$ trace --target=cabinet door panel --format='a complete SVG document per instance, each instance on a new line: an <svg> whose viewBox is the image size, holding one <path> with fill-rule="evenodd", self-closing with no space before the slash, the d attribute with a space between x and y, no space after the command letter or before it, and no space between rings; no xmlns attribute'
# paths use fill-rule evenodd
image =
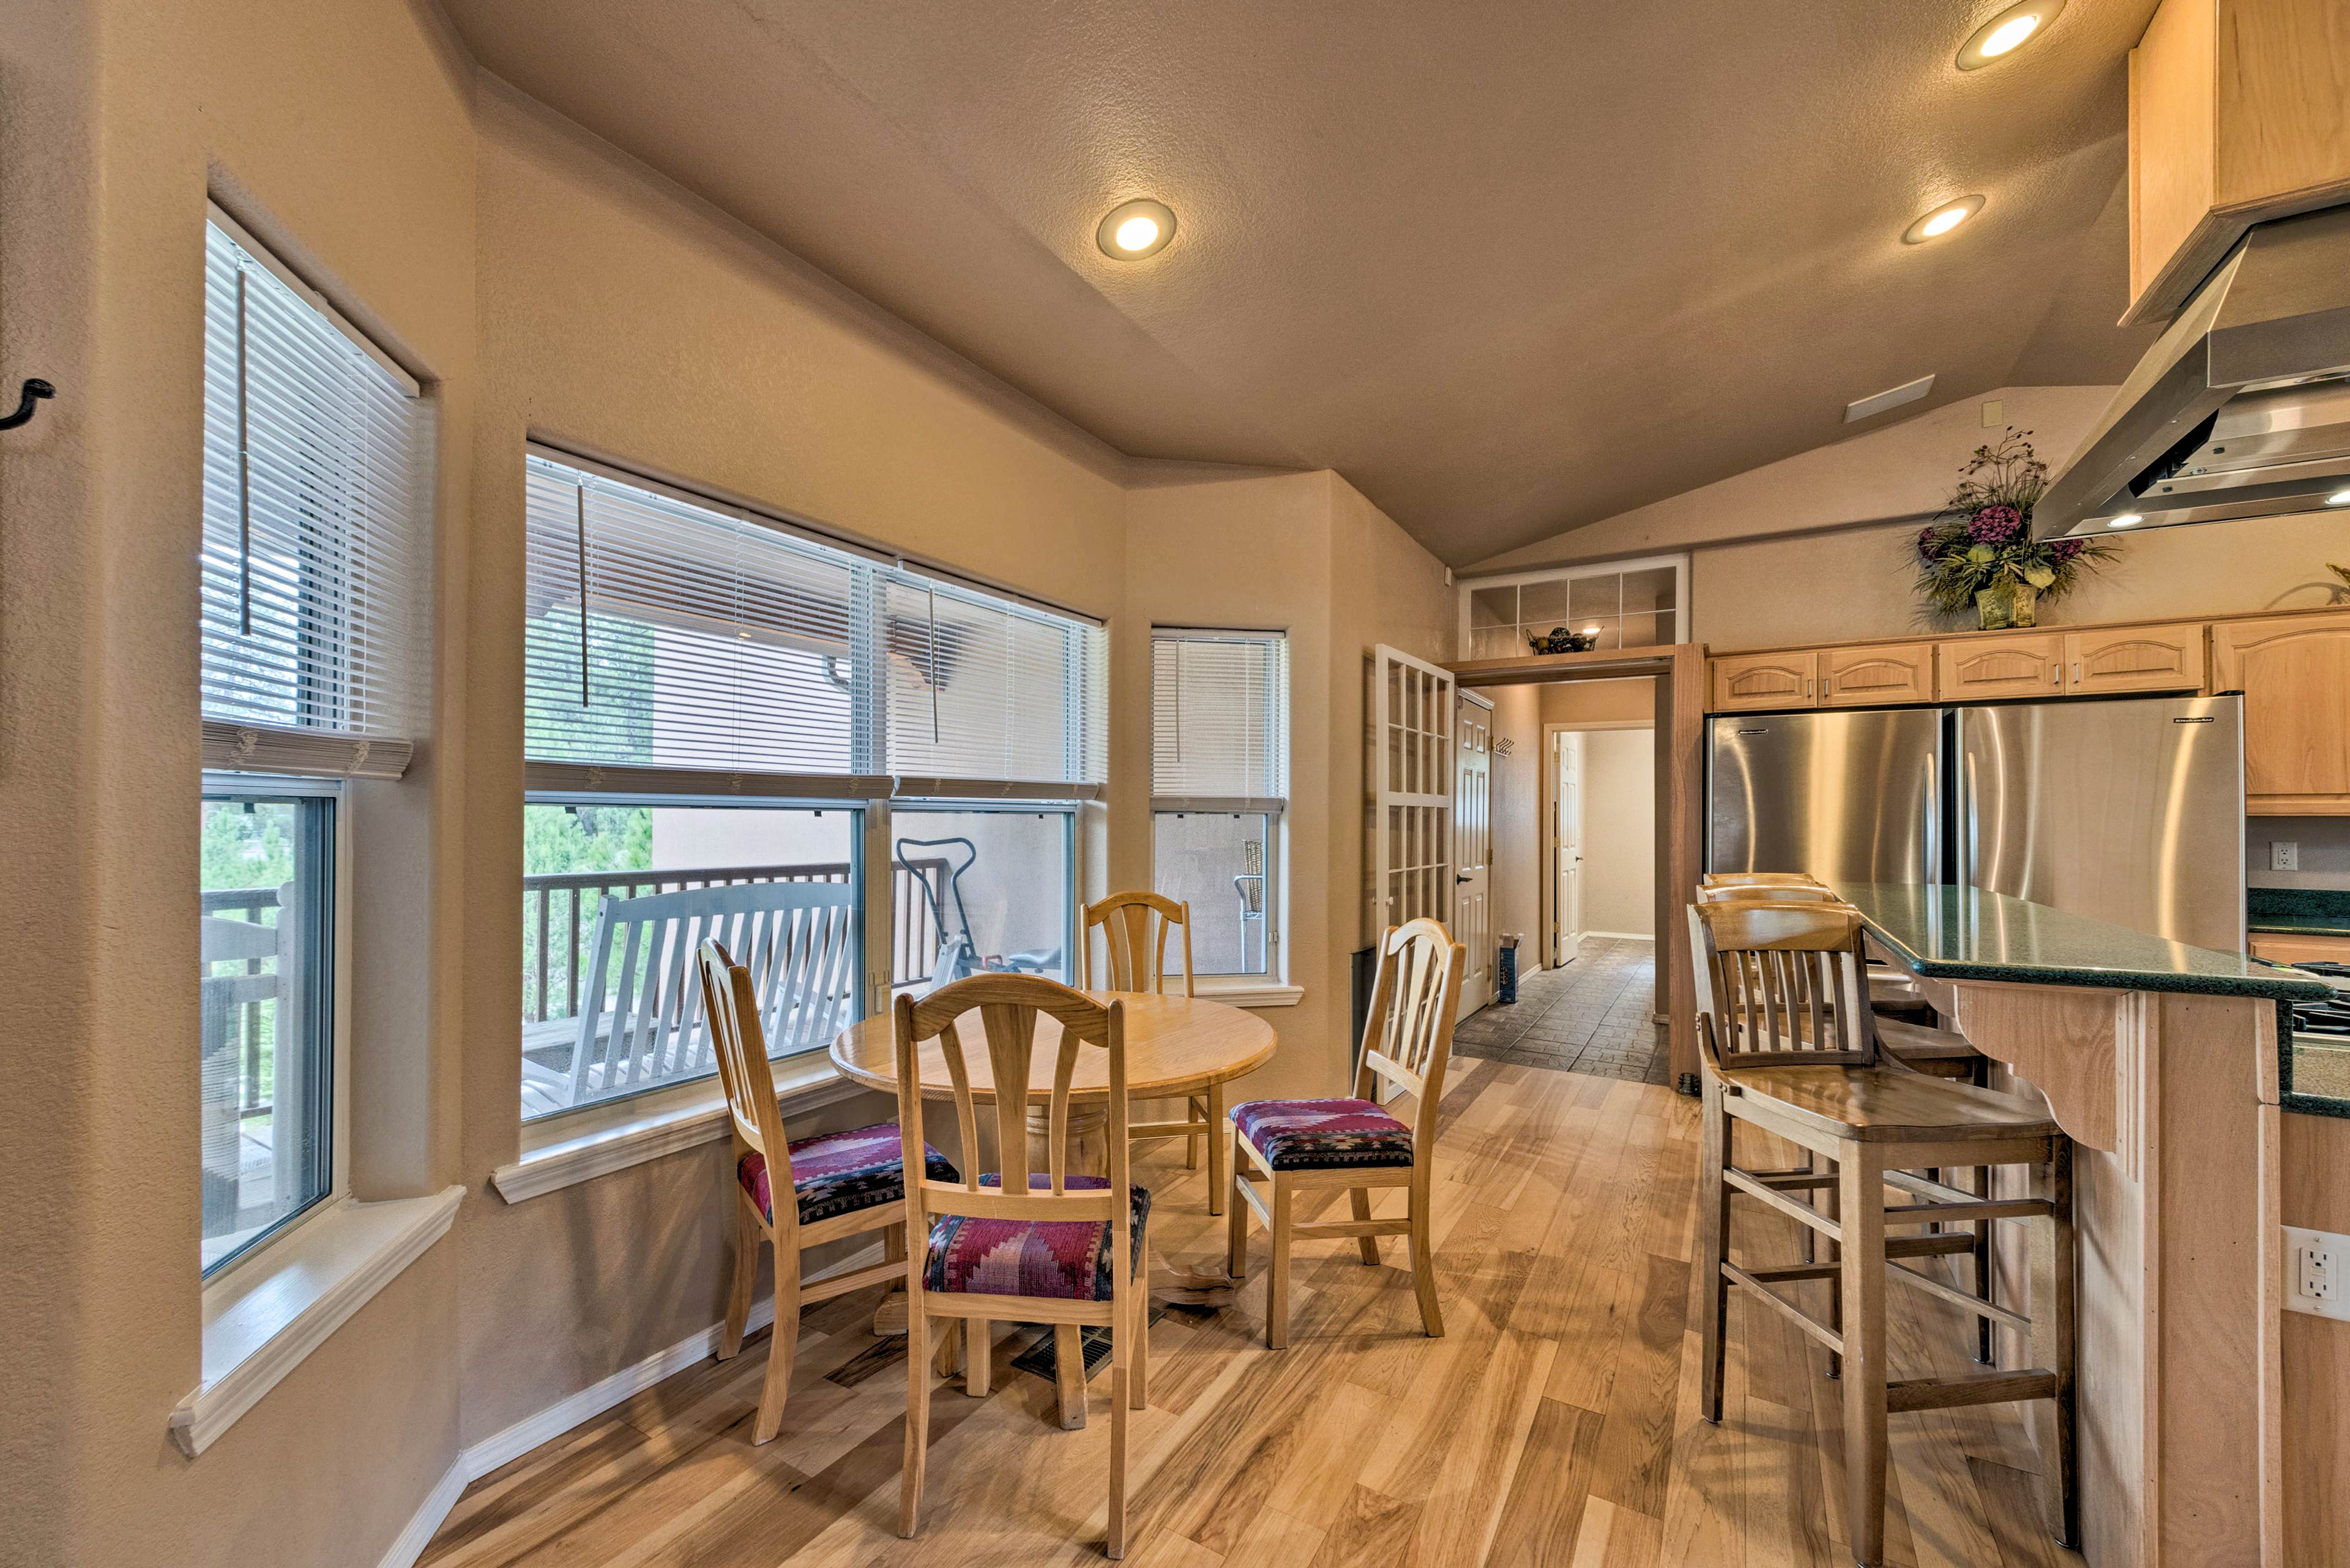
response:
<svg viewBox="0 0 2350 1568"><path fill-rule="evenodd" d="M2248 948L2252 956L2281 963L2294 964L2315 961L2350 962L2350 938L2279 933L2253 932L2248 937Z"/></svg>
<svg viewBox="0 0 2350 1568"><path fill-rule="evenodd" d="M2064 671L2062 634L1969 639L1936 646L1936 693L1942 701L2054 696L2061 692Z"/></svg>
<svg viewBox="0 0 2350 1568"><path fill-rule="evenodd" d="M1819 703L1823 706L1872 706L1929 701L1934 698L1934 643L1914 643L1825 650L1818 656Z"/></svg>
<svg viewBox="0 0 2350 1568"><path fill-rule="evenodd" d="M2082 693L2171 691L2201 691L2206 690L2205 625L2196 623L2169 626L2085 630L2068 634L2064 640L2068 691Z"/></svg>
<svg viewBox="0 0 2350 1568"><path fill-rule="evenodd" d="M1807 708L1815 705L1815 654L1805 652L1740 654L1711 659L1712 711Z"/></svg>
<svg viewBox="0 0 2350 1568"><path fill-rule="evenodd" d="M2212 628L2213 669L2218 690L2243 691L2247 805L2254 815L2284 811L2338 812L2350 794L2350 614L2220 623Z"/></svg>

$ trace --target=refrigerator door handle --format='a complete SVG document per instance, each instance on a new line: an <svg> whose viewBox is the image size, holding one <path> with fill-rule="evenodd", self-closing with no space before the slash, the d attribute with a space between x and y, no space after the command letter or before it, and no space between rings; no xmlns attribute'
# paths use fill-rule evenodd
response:
<svg viewBox="0 0 2350 1568"><path fill-rule="evenodd" d="M1976 868L1972 863L1976 836L1976 796L1974 758L1970 754L1962 754L1959 760L1959 776L1952 826L1955 852L1954 881L1960 886L1974 885Z"/></svg>
<svg viewBox="0 0 2350 1568"><path fill-rule="evenodd" d="M1924 796L1922 819L1923 858L1921 881L1930 885L1939 879L1938 831L1939 803L1937 758L1929 753L1926 759Z"/></svg>

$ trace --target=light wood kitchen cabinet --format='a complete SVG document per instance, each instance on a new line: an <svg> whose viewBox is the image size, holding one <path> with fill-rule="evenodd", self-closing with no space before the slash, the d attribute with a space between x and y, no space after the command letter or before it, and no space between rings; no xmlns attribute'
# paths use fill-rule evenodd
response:
<svg viewBox="0 0 2350 1568"><path fill-rule="evenodd" d="M2350 201L2350 6L2342 0L2163 0L2129 59L2130 304L2124 325L2172 316L2252 223Z"/></svg>
<svg viewBox="0 0 2350 1568"><path fill-rule="evenodd" d="M2066 692L2084 694L2141 691L2202 691L2207 690L2206 658L2207 626L2200 622L2164 626L2085 629L2064 635L2064 658Z"/></svg>
<svg viewBox="0 0 2350 1568"><path fill-rule="evenodd" d="M1817 654L1818 705L1825 707L1859 707L1922 702L1935 700L1935 643L1918 642L1822 650Z"/></svg>
<svg viewBox="0 0 2350 1568"><path fill-rule="evenodd" d="M2214 690L2243 691L2247 813L2254 815L2350 815L2350 613L2215 623L2210 633Z"/></svg>
<svg viewBox="0 0 2350 1568"><path fill-rule="evenodd" d="M1803 708L1815 705L1815 655L1810 651L1758 653L1727 656L1711 659L1712 711L1726 711Z"/></svg>
<svg viewBox="0 0 2350 1568"><path fill-rule="evenodd" d="M2064 670L2064 639L2061 633L1978 638L1936 645L1935 693L1942 701L2056 696L2062 693Z"/></svg>
<svg viewBox="0 0 2350 1568"><path fill-rule="evenodd" d="M2293 964L2320 961L2350 963L2350 937L2283 933L2254 932L2248 935L2248 950L2252 956L2276 962Z"/></svg>

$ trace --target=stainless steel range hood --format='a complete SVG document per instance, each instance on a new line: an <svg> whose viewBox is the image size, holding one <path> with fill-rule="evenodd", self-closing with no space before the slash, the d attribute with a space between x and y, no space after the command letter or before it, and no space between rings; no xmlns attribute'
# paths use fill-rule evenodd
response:
<svg viewBox="0 0 2350 1568"><path fill-rule="evenodd" d="M2338 495L2350 522L2350 207L2338 207L2258 225L2199 289L2131 375L2082 449L2054 478L2033 514L2039 535L2105 534L2117 518L2137 517L2147 527L2312 510Z"/></svg>

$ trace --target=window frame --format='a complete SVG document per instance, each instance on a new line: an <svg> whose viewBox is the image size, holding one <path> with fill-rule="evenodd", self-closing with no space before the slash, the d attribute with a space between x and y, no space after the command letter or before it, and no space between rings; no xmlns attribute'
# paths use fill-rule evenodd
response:
<svg viewBox="0 0 2350 1568"><path fill-rule="evenodd" d="M338 780L206 768L201 774L199 798L326 799L332 805L328 863L329 937L321 946L326 957L328 1043L321 1057L328 1080L325 1123L328 1144L328 1182L324 1191L208 1267L200 1267L200 1287L209 1291L313 1220L336 1210L349 1195L352 988L345 979L351 973L354 816L347 786Z"/></svg>
<svg viewBox="0 0 2350 1568"><path fill-rule="evenodd" d="M1690 554L1682 552L1546 568L1456 578L1458 608L1457 634L1459 658L1465 661L1472 659L1474 640L1471 614L1472 595L1479 590L1506 587L1521 587L1532 583L1566 582L1671 567L1675 573L1674 636L1670 647L1690 640ZM1512 657L1532 657L1530 649Z"/></svg>
<svg viewBox="0 0 2350 1568"><path fill-rule="evenodd" d="M1266 819L1264 888L1263 891L1265 969L1261 974L1240 971L1201 971L1189 977L1194 984L1232 991L1281 990L1288 986L1289 966L1286 944L1286 863L1289 852L1288 796L1159 795L1154 791L1150 797L1150 888L1159 892L1158 826L1160 816L1263 815ZM1247 638L1278 639L1283 648L1282 670L1285 688L1289 681L1289 628L1260 627L1210 627L1188 624L1154 624L1148 634L1154 651L1148 697L1153 716L1150 776L1155 786L1157 683L1155 649L1159 641ZM1280 694L1279 775L1284 788L1290 784L1294 734L1291 720L1291 692L1286 688ZM1277 749L1269 743L1268 755Z"/></svg>

